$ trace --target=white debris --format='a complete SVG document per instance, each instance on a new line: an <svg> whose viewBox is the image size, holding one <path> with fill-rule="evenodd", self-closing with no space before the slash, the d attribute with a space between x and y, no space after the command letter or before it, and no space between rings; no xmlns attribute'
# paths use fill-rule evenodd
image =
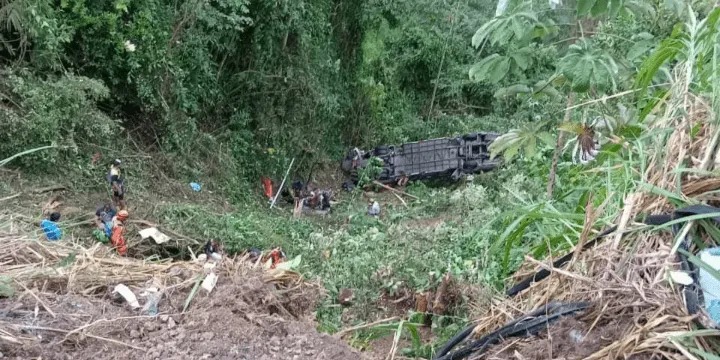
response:
<svg viewBox="0 0 720 360"><path fill-rule="evenodd" d="M215 286L217 282L218 276L214 273L209 273L206 277L202 283L201 287L208 292L208 293L212 291Z"/></svg>
<svg viewBox="0 0 720 360"><path fill-rule="evenodd" d="M138 301L135 295L126 285L122 284L117 284L113 291L113 294L117 293L121 295L128 303L133 308L139 308L140 306Z"/></svg>
<svg viewBox="0 0 720 360"><path fill-rule="evenodd" d="M706 306L708 306L714 301L720 301L720 279L715 278L713 274L703 268L699 268L699 278L698 280L700 287L703 291L703 296ZM706 264L707 266L716 270L720 271L720 247L716 248L712 248L701 251L699 255L700 260Z"/></svg>
<svg viewBox="0 0 720 360"><path fill-rule="evenodd" d="M669 272L671 280L676 283L687 286L690 285L694 282L692 278L688 273L681 271L671 271Z"/></svg>
<svg viewBox="0 0 720 360"><path fill-rule="evenodd" d="M152 238L156 244L160 244L168 242L170 239L170 237L161 232L155 227L144 229L139 232L142 239Z"/></svg>
<svg viewBox="0 0 720 360"><path fill-rule="evenodd" d="M124 46L126 50L126 51L130 52L134 52L136 49L136 45L132 43L128 40L126 42L125 40Z"/></svg>
<svg viewBox="0 0 720 360"><path fill-rule="evenodd" d="M381 210L380 207L379 203L377 201L373 201L371 205L369 206L368 210L368 214L372 216L377 216L379 215Z"/></svg>

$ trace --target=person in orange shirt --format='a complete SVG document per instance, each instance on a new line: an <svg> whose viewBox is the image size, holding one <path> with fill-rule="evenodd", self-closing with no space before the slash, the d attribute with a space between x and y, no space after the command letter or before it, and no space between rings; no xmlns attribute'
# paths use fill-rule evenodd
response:
<svg viewBox="0 0 720 360"><path fill-rule="evenodd" d="M125 226L125 222L128 218L129 214L127 210L120 210L117 214L113 219L112 224L112 228L110 240L111 244L115 247L119 255L126 256L127 252L127 248L126 243L124 237Z"/></svg>

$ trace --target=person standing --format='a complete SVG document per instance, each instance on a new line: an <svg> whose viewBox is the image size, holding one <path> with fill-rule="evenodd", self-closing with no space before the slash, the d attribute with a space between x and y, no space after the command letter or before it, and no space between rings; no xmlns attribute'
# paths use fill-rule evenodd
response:
<svg viewBox="0 0 720 360"><path fill-rule="evenodd" d="M126 209L126 203L124 198L125 192L124 180L121 173L121 160L117 159L111 164L110 170L108 176L109 180L113 193L113 201L115 205L118 209L122 210Z"/></svg>
<svg viewBox="0 0 720 360"><path fill-rule="evenodd" d="M127 210L120 210L117 214L112 221L112 227L110 239L111 244L115 247L119 255L126 256L127 252L127 248L124 236L125 228L125 223L128 218L129 214Z"/></svg>
<svg viewBox="0 0 720 360"><path fill-rule="evenodd" d="M41 221L40 225L45 234L46 238L51 241L59 241L62 237L62 231L57 223L59 220L61 215L57 211L50 214L49 218Z"/></svg>

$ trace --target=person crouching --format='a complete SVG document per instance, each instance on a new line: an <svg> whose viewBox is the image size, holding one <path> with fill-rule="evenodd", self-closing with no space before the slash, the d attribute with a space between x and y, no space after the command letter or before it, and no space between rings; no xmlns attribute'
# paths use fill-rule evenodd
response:
<svg viewBox="0 0 720 360"><path fill-rule="evenodd" d="M62 237L62 231L57 223L59 220L61 215L57 212L53 212L49 217L49 219L45 219L41 221L40 225L47 239L51 241L59 241Z"/></svg>

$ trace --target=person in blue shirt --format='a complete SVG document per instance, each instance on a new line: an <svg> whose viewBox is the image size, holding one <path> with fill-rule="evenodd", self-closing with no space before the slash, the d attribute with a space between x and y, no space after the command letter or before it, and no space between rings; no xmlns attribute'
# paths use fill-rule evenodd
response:
<svg viewBox="0 0 720 360"><path fill-rule="evenodd" d="M44 232L47 239L51 241L56 241L62 239L62 231L59 227L57 223L60 218L60 213L54 211L49 217L49 219L45 219L40 223L41 227Z"/></svg>
<svg viewBox="0 0 720 360"><path fill-rule="evenodd" d="M110 238L112 225L112 219L116 214L116 210L111 203L105 203L104 205L96 209L96 225L99 230L103 231L108 238Z"/></svg>

